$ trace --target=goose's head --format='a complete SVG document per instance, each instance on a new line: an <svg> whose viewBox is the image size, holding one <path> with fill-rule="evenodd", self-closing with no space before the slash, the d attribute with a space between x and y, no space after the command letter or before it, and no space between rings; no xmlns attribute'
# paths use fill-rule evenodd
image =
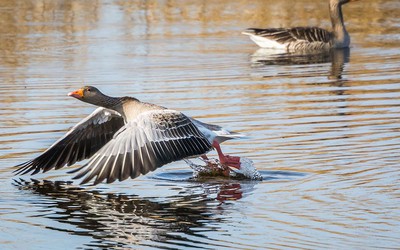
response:
<svg viewBox="0 0 400 250"><path fill-rule="evenodd" d="M357 0L330 0L330 5L333 6L341 5L351 2L359 1Z"/></svg>
<svg viewBox="0 0 400 250"><path fill-rule="evenodd" d="M68 96L70 96L82 101L85 102L98 106L103 106L101 107L109 106L110 103L113 98L103 94L102 92L95 87L91 86L85 86L81 88L72 92L68 93Z"/></svg>

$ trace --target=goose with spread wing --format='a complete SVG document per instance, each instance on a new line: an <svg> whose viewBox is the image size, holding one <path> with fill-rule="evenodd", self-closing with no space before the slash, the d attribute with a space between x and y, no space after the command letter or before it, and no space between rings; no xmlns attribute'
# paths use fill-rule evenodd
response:
<svg viewBox="0 0 400 250"><path fill-rule="evenodd" d="M269 28L265 29L257 28L250 28L241 33L249 36L256 44L263 48L268 48L284 50L291 52L296 52L319 51L328 50L332 48L347 48L350 44L350 37L345 27L343 19L342 9L342 5L351 2L358 0L330 0L329 5L330 16L332 25L332 32L316 27L305 27L283 28Z"/></svg>
<svg viewBox="0 0 400 250"><path fill-rule="evenodd" d="M132 97L111 97L104 94L94 87L86 86L68 94L68 95L84 102L99 106L94 112L73 127L62 137L40 155L33 159L18 165L17 174L46 172L52 169L60 169L66 165L70 165L88 158L87 163L71 172L76 173L75 179L83 177L82 184L86 183L94 179L94 185L104 181L111 183L117 180L121 181L130 177L132 179L145 174L171 162L200 156L207 160L206 153L213 149L217 151L220 162L223 166L240 169L240 157L224 155L219 144L227 140L242 137L242 134L229 131L217 125L208 124L187 116L180 112L160 106L140 101Z"/></svg>

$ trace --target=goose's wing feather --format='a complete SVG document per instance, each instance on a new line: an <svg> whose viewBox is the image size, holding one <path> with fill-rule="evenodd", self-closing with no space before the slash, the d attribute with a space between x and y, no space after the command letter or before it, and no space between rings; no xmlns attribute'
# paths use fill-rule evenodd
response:
<svg viewBox="0 0 400 250"><path fill-rule="evenodd" d="M168 163L186 158L203 154L212 149L211 144L193 123L190 118L177 111L165 109L166 110L154 110L141 113L136 119L129 122L115 134L114 138L110 141L100 150L93 155L85 165L73 172L79 172L73 179L84 177L82 184L86 183L95 177L94 184L97 184L106 179L108 184L117 180L122 181L129 177L133 179L141 174L145 174L158 168Z"/></svg>
<svg viewBox="0 0 400 250"><path fill-rule="evenodd" d="M296 27L292 28L276 28L264 29L250 28L243 32L245 34L258 36L273 40L279 43L285 44L295 42L306 41L310 43L315 42L320 42L327 43L330 41L332 34L327 30L316 27Z"/></svg>
<svg viewBox="0 0 400 250"><path fill-rule="evenodd" d="M44 152L37 157L24 163L17 165L18 169L14 171L17 174L25 174L31 172L35 174L41 171L46 172L53 168L58 169L66 165L70 166L76 162L90 157L107 143L120 128L124 125L124 121L120 114L112 110L101 108L97 108L96 110L73 127L61 138L57 141Z"/></svg>

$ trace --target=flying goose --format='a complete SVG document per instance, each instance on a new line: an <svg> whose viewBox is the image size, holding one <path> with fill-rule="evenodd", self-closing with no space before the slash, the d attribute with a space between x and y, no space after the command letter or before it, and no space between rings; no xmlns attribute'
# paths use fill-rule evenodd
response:
<svg viewBox="0 0 400 250"><path fill-rule="evenodd" d="M332 32L316 27L305 27L283 28L269 28L265 29L255 28L250 28L241 33L250 36L251 41L252 40L258 45L263 48L283 49L289 52L300 52L328 50L332 48L345 48L349 46L350 42L350 37L345 27L342 12L342 5L351 2L358 0L330 0L329 5L330 14L333 32Z"/></svg>
<svg viewBox="0 0 400 250"><path fill-rule="evenodd" d="M181 112L153 104L142 102L132 97L111 97L104 94L94 87L90 86L85 86L67 95L100 107L73 127L62 137L40 155L33 159L18 165L18 169L13 172L20 174L46 172L52 169L60 169L66 165L70 166L76 162L89 159L86 164L70 172L78 172L74 179L85 177L80 184L85 184L94 178L95 185L105 180L109 184L116 180L123 181L129 177L133 179L142 174L144 175L170 162L200 156L204 159L207 159L206 153L214 148L218 154L220 162L223 166L240 169L240 157L224 155L219 144L227 140L242 137L243 134L228 131L217 125L207 124L185 115Z"/></svg>

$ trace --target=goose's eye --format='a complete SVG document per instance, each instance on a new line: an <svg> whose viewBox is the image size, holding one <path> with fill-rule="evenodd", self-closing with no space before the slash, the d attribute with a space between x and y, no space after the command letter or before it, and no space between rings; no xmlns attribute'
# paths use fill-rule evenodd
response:
<svg viewBox="0 0 400 250"><path fill-rule="evenodd" d="M88 89L86 90L90 92L92 90L90 88L86 88Z"/></svg>

